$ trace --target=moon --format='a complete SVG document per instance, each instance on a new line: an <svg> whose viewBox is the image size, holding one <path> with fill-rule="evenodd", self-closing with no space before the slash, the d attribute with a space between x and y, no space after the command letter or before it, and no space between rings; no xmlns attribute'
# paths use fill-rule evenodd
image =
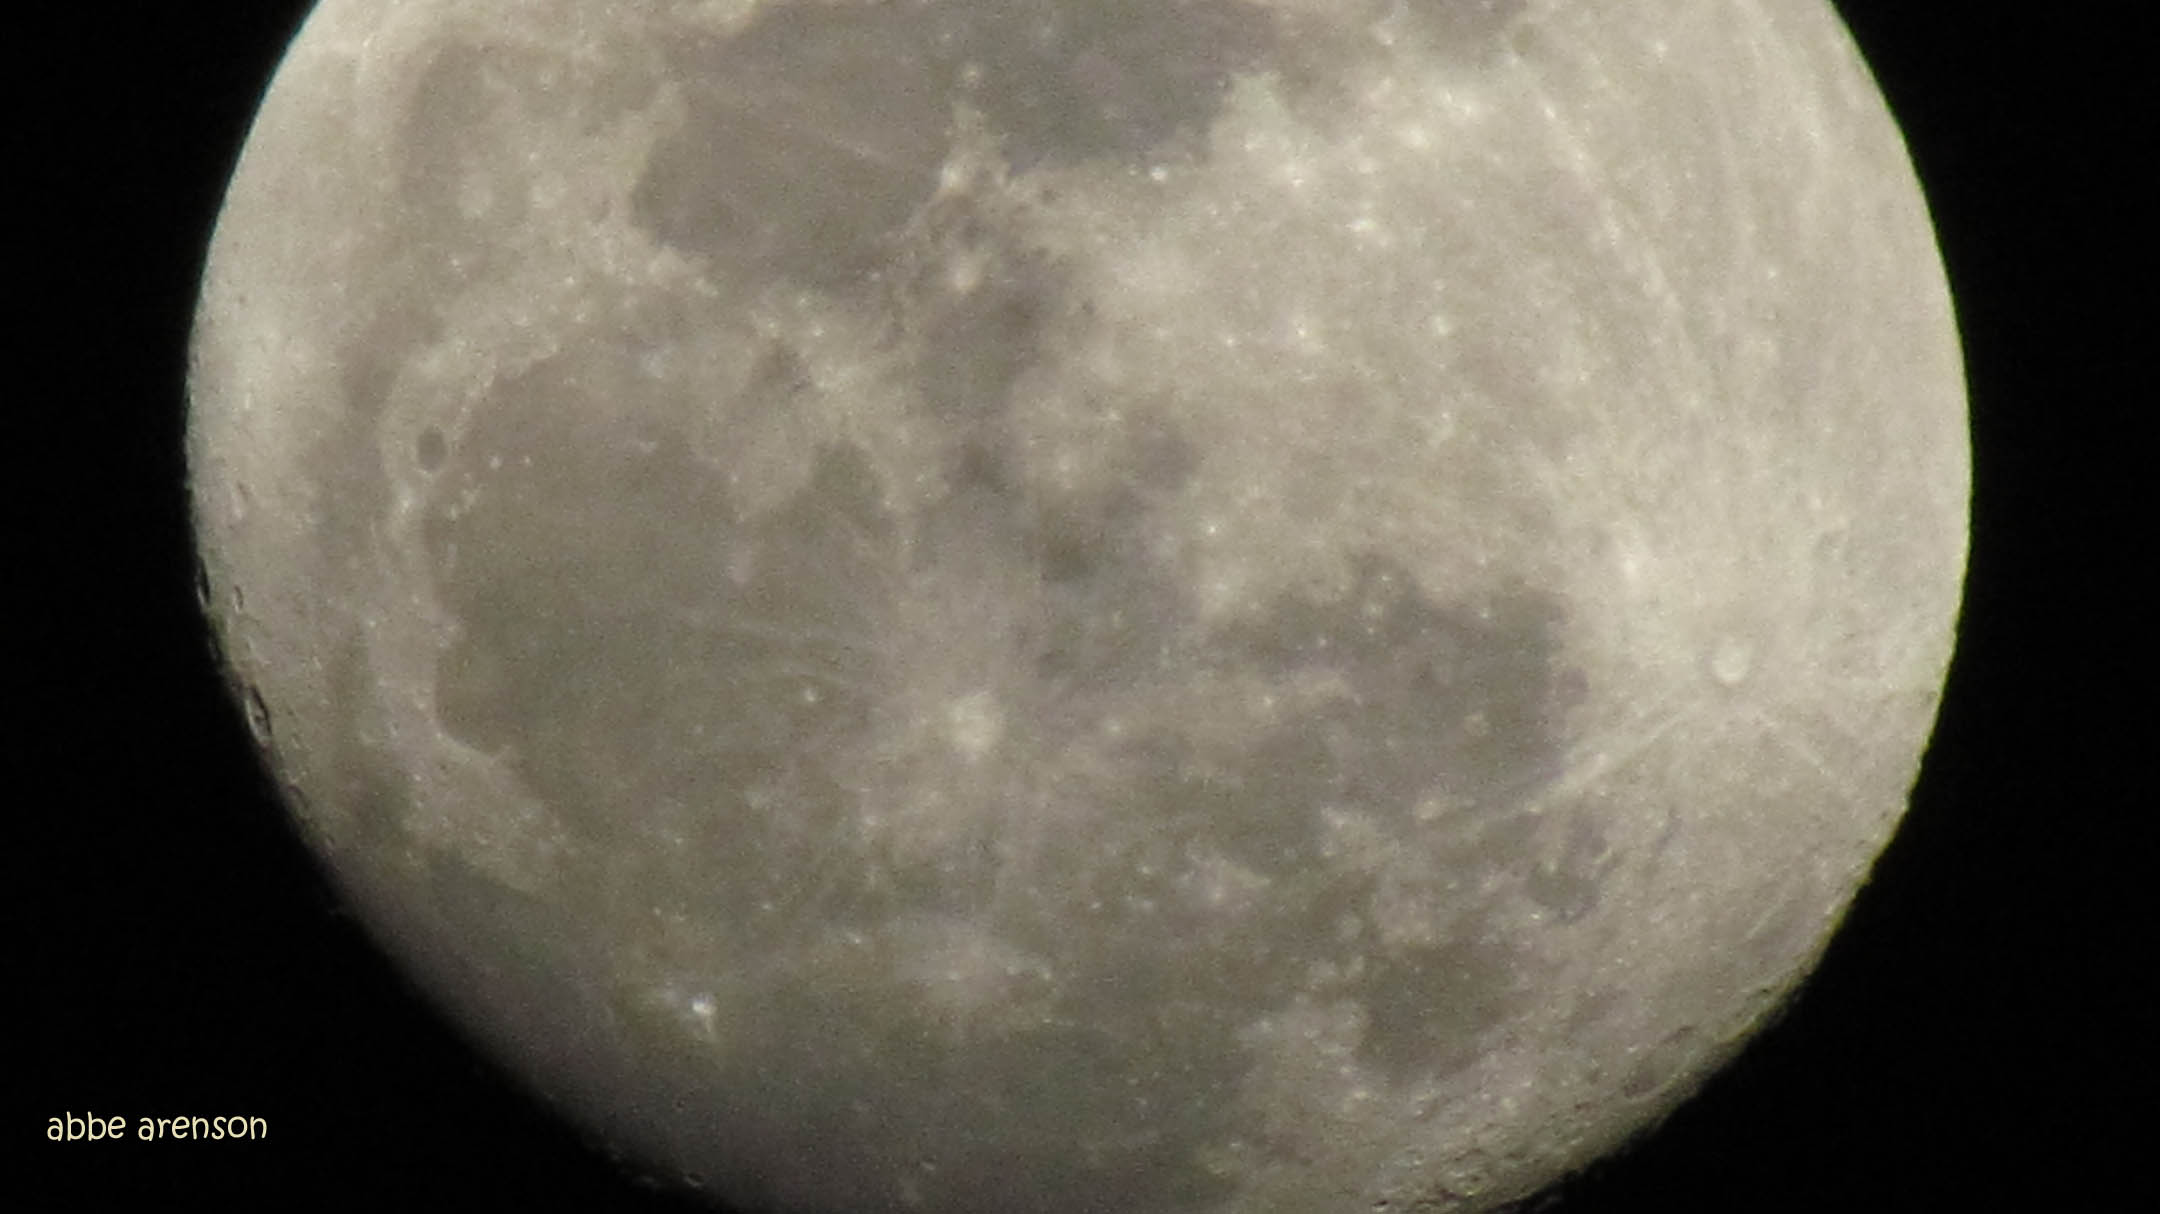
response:
<svg viewBox="0 0 2160 1214"><path fill-rule="evenodd" d="M760 1210L1483 1211L1537 1193L1652 1125L1743 1043L1802 981L1896 824L1936 713L1963 578L1968 470L1960 349L1926 210L1894 124L1842 26L1821 0L1584 4L1525 0L464 0L323 0L296 37L254 123L211 244L194 335L188 458L207 597L232 684L299 823L387 948L543 1093L644 1167Z"/></svg>

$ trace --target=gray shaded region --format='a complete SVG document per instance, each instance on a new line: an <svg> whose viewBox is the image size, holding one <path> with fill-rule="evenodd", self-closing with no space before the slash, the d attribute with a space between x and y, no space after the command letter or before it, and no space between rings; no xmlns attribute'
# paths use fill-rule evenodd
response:
<svg viewBox="0 0 2160 1214"><path fill-rule="evenodd" d="M1494 873L1511 886L1526 869L1531 822L1507 812L1523 793L1552 776L1559 760L1552 608L1528 593L1481 612L1437 603L1418 590L1405 569L1385 557L1361 556L1351 593L1328 602L1287 594L1253 619L1205 639L1197 661L1239 673L1257 669L1280 684L1318 671L1343 680L1344 693L1226 749L1171 732L1141 739L1120 756L1122 814L1108 844L1121 860L1093 869L1094 883L1036 925L1048 943L1064 922L1093 920L1088 938L1107 940L1127 983L1118 1003L1130 1011L1167 1005L1239 1010L1273 1006L1293 992L1354 999L1368 1012L1360 1055L1393 1075L1466 1063L1475 1033L1501 1020L1523 974L1472 893L1438 894L1453 920L1427 947L1389 949L1375 940L1368 914L1377 877L1331 863L1321 815L1331 809L1361 813L1381 825L1390 848L1425 849L1448 886L1474 892ZM1189 905L1194 856L1222 855L1271 882L1249 913L1228 918L1198 910L1185 921L1161 909ZM1434 791L1470 808L1442 830L1420 828L1415 804ZM1219 1023L1213 1047L1235 1055L1237 1023ZM1315 981L1324 967L1343 976Z"/></svg>
<svg viewBox="0 0 2160 1214"><path fill-rule="evenodd" d="M827 851L850 803L808 757L825 741L859 731L870 702L882 572L869 566L886 547L867 469L847 452L828 453L795 503L755 521L740 520L717 477L665 428L590 434L588 392L610 390L610 379L555 362L505 386L445 468L426 529L437 588L461 629L437 666L437 700L444 726L464 743L500 757L585 840L656 865L635 879L653 882L687 914L749 924L783 912L807 867ZM762 810L767 801L788 805L786 815ZM470 507L449 508L470 492Z"/></svg>
<svg viewBox="0 0 2160 1214"><path fill-rule="evenodd" d="M856 282L887 259L900 228L931 195L950 140L950 65L926 57L921 20L906 5L770 7L749 27L726 41L689 41L672 53L671 74L688 83L689 119L656 146L633 196L636 219L659 239L749 276L779 274L831 289Z"/></svg>
<svg viewBox="0 0 2160 1214"><path fill-rule="evenodd" d="M919 389L933 416L963 428L1006 411L1015 382L1044 355L1048 325L1065 289L1061 276L1045 259L1002 248L1009 242L985 235L972 244L991 252L983 280L965 293L942 290L920 294L912 301L922 345L916 368Z"/></svg>
<svg viewBox="0 0 2160 1214"><path fill-rule="evenodd" d="M1407 0L1403 7L1414 23L1428 37L1434 49L1444 52L1473 53L1487 48L1525 13L1528 7L1527 0Z"/></svg>
<svg viewBox="0 0 2160 1214"><path fill-rule="evenodd" d="M1099 159L1142 165L1179 134L1201 131L1211 122L1231 74L1259 60L1272 44L1272 24L1260 10L1228 0L954 0L872 5L778 4L763 9L746 28L725 39L688 42L674 51L673 73L690 83L690 120L657 147L633 197L638 220L661 240L746 274L775 273L826 289L848 286L886 265L908 220L931 196L952 138L953 105L963 96L984 115L1015 168Z"/></svg>
<svg viewBox="0 0 2160 1214"><path fill-rule="evenodd" d="M1265 60L1278 41L1271 17L1257 7L1230 0L1014 0L999 3L961 2L940 6L935 18L940 42L983 69L982 81L970 97L1005 137L1007 157L1018 169L1099 158L1138 165L1178 136L1204 131L1213 120L1231 76Z"/></svg>

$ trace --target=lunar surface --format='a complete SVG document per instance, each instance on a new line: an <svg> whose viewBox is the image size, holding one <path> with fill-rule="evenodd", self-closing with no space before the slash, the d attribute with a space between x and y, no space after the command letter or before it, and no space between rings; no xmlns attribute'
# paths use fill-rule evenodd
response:
<svg viewBox="0 0 2160 1214"><path fill-rule="evenodd" d="M1823 0L324 0L290 48L245 147L210 251L194 344L190 458L208 607L249 720L304 829L388 946L548 1098L645 1166L756 1210L1142 1213L1486 1210L1546 1187L1668 1112L1797 986L1897 822L1935 713L1963 575L1968 466L1959 349L1924 203L1882 98Z"/></svg>

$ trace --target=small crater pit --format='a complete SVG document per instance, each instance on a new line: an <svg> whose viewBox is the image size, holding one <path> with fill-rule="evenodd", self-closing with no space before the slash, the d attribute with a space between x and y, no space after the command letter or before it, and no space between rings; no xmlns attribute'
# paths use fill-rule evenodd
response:
<svg viewBox="0 0 2160 1214"><path fill-rule="evenodd" d="M268 754L273 743L272 720L266 701L258 689L251 685L241 688L241 698L245 722L258 747Z"/></svg>

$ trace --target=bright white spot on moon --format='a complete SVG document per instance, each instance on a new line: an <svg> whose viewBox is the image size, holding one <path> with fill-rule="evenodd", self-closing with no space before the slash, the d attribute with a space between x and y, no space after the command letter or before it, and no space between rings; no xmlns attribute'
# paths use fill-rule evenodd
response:
<svg viewBox="0 0 2160 1214"><path fill-rule="evenodd" d="M1736 687L1747 679L1753 665L1753 652L1750 645L1736 637L1728 636L1720 639L1712 650L1709 661L1710 670L1715 680L1727 688Z"/></svg>
<svg viewBox="0 0 2160 1214"><path fill-rule="evenodd" d="M958 699L948 708L948 730L953 746L970 762L979 761L996 745L1003 731L1003 718L993 694L985 690L973 692Z"/></svg>

